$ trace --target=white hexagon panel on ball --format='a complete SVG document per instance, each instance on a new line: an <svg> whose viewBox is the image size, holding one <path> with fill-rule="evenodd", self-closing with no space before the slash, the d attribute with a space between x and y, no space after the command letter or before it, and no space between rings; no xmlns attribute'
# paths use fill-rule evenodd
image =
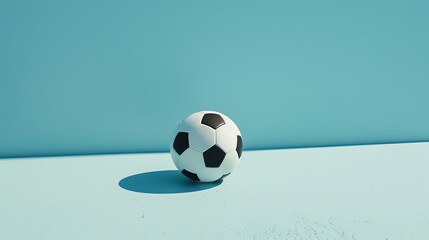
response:
<svg viewBox="0 0 429 240"><path fill-rule="evenodd" d="M175 165L183 175L194 181L211 182L222 179L229 175L238 165L241 158L243 145L241 133L239 129L231 119L222 113L211 111L202 111L191 114L180 123L170 148L172 158Z"/></svg>

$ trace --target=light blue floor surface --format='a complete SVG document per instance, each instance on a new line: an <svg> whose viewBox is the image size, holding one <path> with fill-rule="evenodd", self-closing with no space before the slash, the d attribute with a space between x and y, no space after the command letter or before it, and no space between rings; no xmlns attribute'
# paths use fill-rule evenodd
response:
<svg viewBox="0 0 429 240"><path fill-rule="evenodd" d="M0 240L40 239L139 239L293 239L429 239L429 143L400 144L258 151L244 152L241 163L235 171L221 183L211 184L193 184L175 172L169 154L140 154L8 159L0 160Z"/></svg>

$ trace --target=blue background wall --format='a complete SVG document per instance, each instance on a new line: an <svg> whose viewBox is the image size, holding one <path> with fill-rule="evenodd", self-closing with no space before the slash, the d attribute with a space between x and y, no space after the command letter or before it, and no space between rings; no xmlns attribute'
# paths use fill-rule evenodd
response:
<svg viewBox="0 0 429 240"><path fill-rule="evenodd" d="M246 149L319 146L416 141L429 141L429 26L429 1L423 1L196 1L32 1L26 2L1 0L0 5L0 157L126 152L166 151L171 140L173 130L178 122L192 112L205 109L221 111L230 116L241 127Z"/></svg>

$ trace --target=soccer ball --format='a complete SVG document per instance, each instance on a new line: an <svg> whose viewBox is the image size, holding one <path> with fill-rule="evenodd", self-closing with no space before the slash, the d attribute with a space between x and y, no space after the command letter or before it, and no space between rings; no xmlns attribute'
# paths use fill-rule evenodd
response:
<svg viewBox="0 0 429 240"><path fill-rule="evenodd" d="M211 182L222 179L230 174L238 166L242 153L242 139L240 131L234 122L228 117L218 112L208 111L200 111L192 114L182 121L177 128L177 132L170 148L170 152L175 165L182 174L194 181Z"/></svg>

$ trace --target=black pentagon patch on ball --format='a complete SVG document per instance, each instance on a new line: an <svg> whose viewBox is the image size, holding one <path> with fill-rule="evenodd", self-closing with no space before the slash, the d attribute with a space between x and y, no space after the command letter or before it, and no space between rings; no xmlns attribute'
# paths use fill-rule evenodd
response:
<svg viewBox="0 0 429 240"><path fill-rule="evenodd" d="M216 145L214 145L214 146L205 151L203 154L204 159L206 167L215 168L220 166L226 154L223 150Z"/></svg>
<svg viewBox="0 0 429 240"><path fill-rule="evenodd" d="M185 150L189 148L189 134L186 132L179 132L176 136L173 145L173 147L178 154L181 155Z"/></svg>
<svg viewBox="0 0 429 240"><path fill-rule="evenodd" d="M190 179L194 181L200 181L199 176L198 178L197 174L190 172L184 169L180 172L184 175Z"/></svg>
<svg viewBox="0 0 429 240"><path fill-rule="evenodd" d="M239 158L241 157L242 153L243 144L241 136L238 135L237 138L237 143L236 150Z"/></svg>
<svg viewBox="0 0 429 240"><path fill-rule="evenodd" d="M220 115L213 113L208 113L203 116L201 123L211 127L211 128L216 129L225 124L225 123L223 119Z"/></svg>

